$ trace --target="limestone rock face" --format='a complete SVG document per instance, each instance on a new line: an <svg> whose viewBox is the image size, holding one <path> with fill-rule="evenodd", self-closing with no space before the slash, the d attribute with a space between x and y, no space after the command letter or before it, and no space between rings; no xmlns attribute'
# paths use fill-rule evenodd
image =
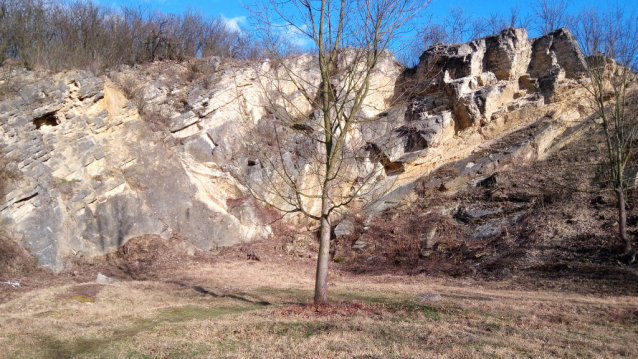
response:
<svg viewBox="0 0 638 359"><path fill-rule="evenodd" d="M525 29L523 29L507 29L496 35L485 38L485 72L489 71L495 74L497 80L516 80L522 75L526 73L527 67L530 61L530 54L531 50Z"/></svg>
<svg viewBox="0 0 638 359"><path fill-rule="evenodd" d="M419 177L445 164L453 164L459 175L447 181L431 180L432 187L452 190L472 179L484 177L510 161L529 161L543 156L574 137L566 133L580 133L581 123L591 114L586 111L587 93L582 83L586 74L586 63L580 48L568 29L562 28L536 39L528 39L525 29L507 29L498 34L460 44L436 45L423 53L417 66L404 72L397 82L397 88L412 94L406 102L404 115L394 133L395 140L384 142L382 137L378 143L385 142L384 153L395 163L401 163L403 171L389 192L369 206L367 213L373 214L409 198L414 182L406 179L412 176ZM545 123L541 131L532 131L532 138L518 139L503 154L466 161L477 151L521 128L539 122Z"/></svg>
<svg viewBox="0 0 638 359"><path fill-rule="evenodd" d="M169 234L178 230L201 250L225 246L267 234L268 228L261 223L243 223L235 215L228 213L226 204L217 196L211 199L196 176L225 177L208 168L199 172L191 171L180 161L180 156L192 156L195 160L206 161L212 158L212 141L204 136L186 139L183 146L171 147L164 135L152 132L139 117L135 108L109 83L86 72L63 73L42 81L36 81L23 90L24 95L0 104L0 153L10 160L16 174L6 185L0 201L0 219L3 227L8 228L14 237L37 256L41 264L58 270L63 268L65 260L80 255L89 257L115 250L130 238L146 234ZM230 189L226 194L235 195Z"/></svg>
<svg viewBox="0 0 638 359"><path fill-rule="evenodd" d="M560 68L564 71L567 78L581 78L587 74L587 65L583 54L578 44L568 28L562 28L553 31L545 35L533 40L531 62L528 71L531 77L542 77L548 75L550 71L556 68Z"/></svg>
<svg viewBox="0 0 638 359"><path fill-rule="evenodd" d="M275 154L290 168L290 174L304 190L318 189L317 145L303 135L318 130L304 123L274 133L272 108L283 113L323 116L308 99L317 96L320 77L316 56L303 54L279 62L224 63L217 58L200 59L207 72L194 72L192 63L158 63L134 67L122 66L102 78L79 70L41 77L25 72L25 83L15 96L0 100L0 155L8 161L0 198L0 225L37 256L41 264L60 271L68 258L108 253L135 236L155 233L167 238L177 231L201 251L268 236L274 211L251 199L247 187L267 189L273 169L260 156L265 150ZM570 31L564 28L530 41L524 29L507 29L501 33L461 44L437 45L424 52L417 67L403 71L390 52L384 53L370 80L371 89L346 144L353 157L343 168L343 193L350 191L359 171L379 172L366 190L371 195L353 203L358 208L366 205L370 214L409 198L414 181L446 163L457 163L459 178L431 185L452 188L462 181L486 175L508 161L524 161L542 157L556 146L557 138L587 113L578 104L587 94L578 82L586 74L585 61ZM472 153L517 130L540 121L544 126L534 136L508 145L501 155L485 158L478 156L464 162ZM136 97L130 101L122 95L124 84L134 86ZM359 50L347 48L339 55L345 65ZM287 145L286 153L271 152L278 140ZM316 211L320 203L309 196L307 210ZM337 232L345 234L352 230L345 220ZM304 86L300 91L286 74L291 74ZM313 226L299 217L286 217L290 221Z"/></svg>

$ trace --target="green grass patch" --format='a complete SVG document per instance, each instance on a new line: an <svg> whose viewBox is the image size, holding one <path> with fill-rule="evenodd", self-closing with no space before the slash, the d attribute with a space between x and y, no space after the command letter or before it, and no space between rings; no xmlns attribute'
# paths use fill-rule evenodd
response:
<svg viewBox="0 0 638 359"><path fill-rule="evenodd" d="M72 296L71 299L79 302L86 303L94 303L96 299L79 294L76 295Z"/></svg>
<svg viewBox="0 0 638 359"><path fill-rule="evenodd" d="M308 291L296 289L289 289L267 288L259 288L252 292L256 295L265 297L274 304L306 303L312 299L314 294L312 291Z"/></svg>
<svg viewBox="0 0 638 359"><path fill-rule="evenodd" d="M310 321L306 322L282 322L278 323L273 327L272 331L278 335L289 338L308 338L312 336L325 333L336 330L338 328L335 324L323 321Z"/></svg>
<svg viewBox="0 0 638 359"><path fill-rule="evenodd" d="M388 301L390 302L379 304L384 308L392 312L397 313L402 312L408 314L420 313L427 318L435 319L439 319L440 309L436 307L422 304L416 302L412 300L405 300L401 301Z"/></svg>
<svg viewBox="0 0 638 359"><path fill-rule="evenodd" d="M335 299L343 301L360 301L369 306L376 306L394 313L414 314L419 313L428 318L438 319L441 311L438 307L423 304L410 297L400 296L395 297L373 292L345 292L341 293L334 293L333 295Z"/></svg>
<svg viewBox="0 0 638 359"><path fill-rule="evenodd" d="M137 334L148 331L153 331L158 326L164 323L178 323L193 320L205 320L225 315L237 314L246 311L253 310L261 306L256 305L231 307L218 307L208 308L191 305L164 309L151 318L137 319L131 326L115 329L110 334L106 332L101 337L81 337L66 341L59 340L51 336L40 336L38 346L41 351L39 355L29 354L23 357L40 358L74 358L87 356L94 357L109 357L109 348L134 339ZM179 348L169 357L174 358L186 358L201 355L203 346L196 348ZM148 353L129 352L129 358L144 358ZM85 297L77 295L71 298L80 297Z"/></svg>
<svg viewBox="0 0 638 359"><path fill-rule="evenodd" d="M69 180L68 180L64 178L59 178L57 182L54 184L59 185L63 185L77 183L81 181L77 179Z"/></svg>
<svg viewBox="0 0 638 359"><path fill-rule="evenodd" d="M212 318L223 315L236 314L245 311L254 309L254 306L246 307L216 307L208 308L191 305L182 306L166 309L160 312L157 318L160 321L175 322L189 321L194 319L203 320Z"/></svg>

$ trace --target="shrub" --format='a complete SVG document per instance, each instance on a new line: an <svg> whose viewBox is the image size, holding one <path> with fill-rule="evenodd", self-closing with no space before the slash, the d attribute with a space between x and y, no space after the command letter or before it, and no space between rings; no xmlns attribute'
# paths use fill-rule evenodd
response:
<svg viewBox="0 0 638 359"><path fill-rule="evenodd" d="M140 115L143 115L145 111L147 103L145 98L146 94L146 87L133 75L125 74L118 77L116 81L118 86L124 95L129 100L134 103Z"/></svg>

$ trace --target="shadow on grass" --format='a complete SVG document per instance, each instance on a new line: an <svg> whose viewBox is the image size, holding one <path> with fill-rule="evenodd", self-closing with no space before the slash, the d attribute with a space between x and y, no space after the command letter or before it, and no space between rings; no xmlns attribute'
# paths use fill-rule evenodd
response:
<svg viewBox="0 0 638 359"><path fill-rule="evenodd" d="M192 285L180 282L174 281L170 281L166 283L174 284L187 289L191 289L199 293L210 296L214 298L226 298L235 300L254 305L263 306L268 306L274 304L267 301L258 299L256 300L252 300L248 298L248 294L244 293L228 294L218 294L213 291L198 285Z"/></svg>
<svg viewBox="0 0 638 359"><path fill-rule="evenodd" d="M153 319L143 319L139 320L133 325L129 327L114 330L111 334L104 334L103 336L94 338L78 338L67 341L58 340L50 336L44 336L39 338L39 345L43 350L42 357L59 359L74 358L88 354L97 355L101 353L106 354L109 347L112 347L120 342L131 340L138 334L145 331L150 331L164 323L176 323L189 321L195 319L204 320L226 315L235 314L259 308L260 304L255 304L247 307L226 307L208 308L191 305L162 309Z"/></svg>
<svg viewBox="0 0 638 359"><path fill-rule="evenodd" d="M223 295L217 294L200 286L194 286L193 289L198 292L204 294L209 295L215 298L228 298L237 300L249 303L263 306L267 306L273 304L267 301L254 301L238 295L232 294L225 294Z"/></svg>
<svg viewBox="0 0 638 359"><path fill-rule="evenodd" d="M295 289L260 288L250 293L219 294L200 286L175 283L205 295L215 298L226 298L237 301L235 306L214 307L210 308L191 305L166 308L157 311L152 317L137 320L129 326L115 329L93 337L83 337L66 340L61 340L51 336L40 336L37 345L39 353L28 357L52 358L73 358L86 356L95 357L108 357L115 349L134 341L140 333L154 331L159 326L169 323L179 323L194 320L205 320L225 315L233 315L248 311L282 305L303 305L303 298L309 299L312 292ZM367 315L368 311L381 309L392 313L396 318L411 317L415 314L419 313L428 318L437 319L441 317L439 308L418 303L412 298L403 296L393 297L381 293L361 292L343 292L335 291L330 294L335 303L336 313L349 313L347 305L340 309L340 303L364 303L370 307L363 306L361 310L354 310L353 314ZM337 330L336 324L322 321L296 322L283 321L275 323L274 332L279 335L305 338ZM175 353L176 357L193 357L201 354L201 348L194 347ZM263 296L270 300L262 300Z"/></svg>

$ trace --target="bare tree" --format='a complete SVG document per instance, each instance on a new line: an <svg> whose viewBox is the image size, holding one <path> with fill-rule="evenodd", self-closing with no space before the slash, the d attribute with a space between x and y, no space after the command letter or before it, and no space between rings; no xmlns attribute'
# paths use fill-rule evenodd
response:
<svg viewBox="0 0 638 359"><path fill-rule="evenodd" d="M10 41L8 37L10 25L9 23L10 19L9 8L7 0L0 0L0 66L2 66L7 58L9 58L9 51Z"/></svg>
<svg viewBox="0 0 638 359"><path fill-rule="evenodd" d="M265 172L270 186L268 191L278 199L269 202L286 213L299 213L320 223L320 243L317 264L314 303L319 306L327 303L327 283L331 229L331 216L361 196L378 173L378 165L364 168L365 150L352 145L351 139L357 136L356 131L362 124L374 120L361 115L361 111L368 96L374 91L371 78L381 59L389 54L387 49L392 48L408 24L427 3L419 1L369 0L348 1L344 0L288 0L283 7L280 1L268 0L252 13L259 24L264 43L275 59L274 78L267 80L273 91L264 91L267 110L271 114L264 119L273 122L267 125L271 137L262 141L277 148L269 160L274 164ZM292 70L293 59L283 58L280 40L284 32L290 38L296 37L298 42L307 41L308 47L316 57L314 61L318 69L318 81L310 81ZM305 141L307 151L289 152L282 150L286 142ZM306 157L308 165L300 168L295 158ZM283 132L294 132L296 137L286 138ZM267 200L267 196L252 192L260 199ZM369 147L367 156L378 156ZM319 208L313 208L313 203L320 202ZM353 179L351 173L362 173Z"/></svg>
<svg viewBox="0 0 638 359"><path fill-rule="evenodd" d="M523 28L528 28L531 23L531 16L522 16L519 6L512 7L507 15L500 13L493 13L486 17L473 18L472 16L468 15L463 7L459 6L455 7L451 7L446 18L440 23L433 22L431 17L425 24L418 33L417 38L407 52L401 53L401 61L409 67L416 65L420 56L425 50L438 43L452 43L470 41L474 39L498 33L505 29L514 27Z"/></svg>
<svg viewBox="0 0 638 359"><path fill-rule="evenodd" d="M30 69L38 66L56 70L71 68L87 68L97 73L106 68L119 64L129 64L142 63L159 59L183 60L200 56L219 56L223 58L241 58L258 56L251 38L232 28L219 17L206 18L191 10L181 14L166 13L143 6L127 6L117 9L91 1L35 0L0 0L0 65L11 57Z"/></svg>
<svg viewBox="0 0 638 359"><path fill-rule="evenodd" d="M410 68L416 66L419 62L419 58L423 53L427 49L438 43L445 43L447 38L447 34L443 25L433 22L431 18L426 23L426 25L419 30L414 37L414 38L406 48L401 51L395 53L399 61L405 66Z"/></svg>
<svg viewBox="0 0 638 359"><path fill-rule="evenodd" d="M605 137L607 168L609 175L608 182L617 197L619 236L623 244L623 253L631 263L635 260L635 251L627 231L627 222L626 199L627 191L631 186L627 174L628 166L638 138L638 89L636 85L637 75L631 70L637 66L638 44L638 26L635 22L635 15L626 13L620 7L606 13L601 13L591 10L583 10L574 18L573 25L576 36L587 55L587 63L590 81L586 87L590 94L592 106L598 117Z"/></svg>
<svg viewBox="0 0 638 359"><path fill-rule="evenodd" d="M534 22L537 30L539 31L541 35L546 34L556 29L566 26L569 18L568 8L570 4L569 0L537 0L532 4L532 9L536 17Z"/></svg>
<svg viewBox="0 0 638 359"><path fill-rule="evenodd" d="M455 7L451 7L448 15L443 21L447 36L446 42L453 43L458 43L466 40L472 32L471 25L472 23L470 15L466 15L465 9L460 6Z"/></svg>
<svg viewBox="0 0 638 359"><path fill-rule="evenodd" d="M520 8L516 6L511 8L509 15L505 15L501 13L492 13L484 20L486 24L489 34L495 34L500 32L505 29L517 27L518 28L528 28L531 22L531 18L522 16L520 12Z"/></svg>

